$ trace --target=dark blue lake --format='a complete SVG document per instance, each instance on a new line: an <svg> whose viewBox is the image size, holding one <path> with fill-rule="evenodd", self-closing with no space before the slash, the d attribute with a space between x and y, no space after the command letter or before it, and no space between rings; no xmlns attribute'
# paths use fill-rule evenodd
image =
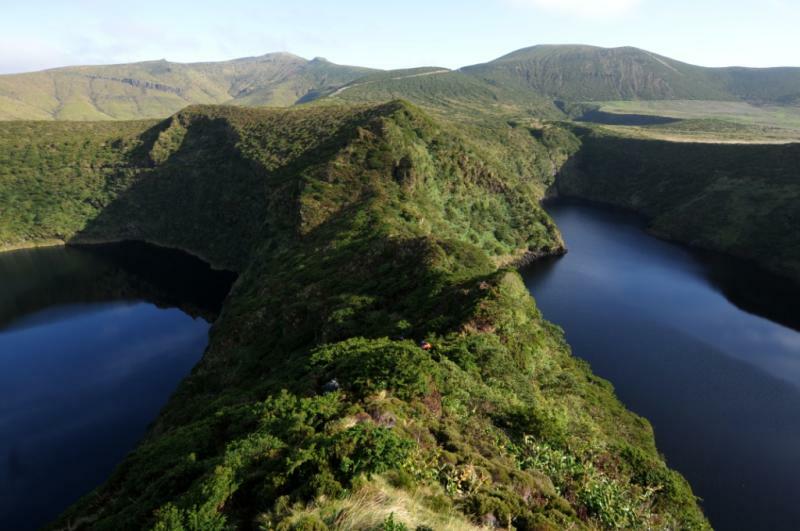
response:
<svg viewBox="0 0 800 531"><path fill-rule="evenodd" d="M130 243L86 248L50 248L0 253L0 529L28 530L48 522L73 502L100 484L135 446L181 380L200 359L208 340L208 331L235 277L230 273L213 271L204 263L182 253L141 244Z"/></svg>
<svg viewBox="0 0 800 531"><path fill-rule="evenodd" d="M725 530L773 529L800 530L800 332L800 294L786 282L735 259L695 251L648 236L640 218L620 211L562 200L545 206L561 229L569 249L568 255L535 264L521 272L545 317L561 326L576 355L589 361L594 371L612 382L621 400L631 409L651 420L658 444L670 465L688 477L714 528Z"/></svg>

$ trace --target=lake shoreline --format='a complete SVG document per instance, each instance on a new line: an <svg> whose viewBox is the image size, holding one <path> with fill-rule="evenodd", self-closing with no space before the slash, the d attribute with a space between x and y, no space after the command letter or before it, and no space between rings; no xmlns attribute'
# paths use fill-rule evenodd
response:
<svg viewBox="0 0 800 531"><path fill-rule="evenodd" d="M750 266L762 273L770 275L789 283L800 290L800 279L796 278L786 271L782 269L773 268L753 257L728 252L708 246L701 245L674 237L663 231L656 230L652 224L652 217L634 208L597 199L591 199L581 196L565 194L554 187L550 194L541 203L546 210L548 205L559 203L573 203L577 205L582 205L635 215L641 221L643 230L649 235L664 242L688 249L695 252L726 259L731 259Z"/></svg>
<svg viewBox="0 0 800 531"><path fill-rule="evenodd" d="M20 250L42 248L53 247L66 246L67 242L63 240L54 239L52 240L45 240L33 242L24 242L13 244L8 244L0 246L0 253L6 253Z"/></svg>
<svg viewBox="0 0 800 531"><path fill-rule="evenodd" d="M232 273L212 271L208 264L185 253L136 241L96 248L68 245L49 245L0 254L0 434L0 455L8 459L8 466L0 467L0 528L24 531L44 526L110 476L113 471L136 446L179 385L203 357L213 328L235 277Z"/></svg>
<svg viewBox="0 0 800 531"><path fill-rule="evenodd" d="M546 205L572 251L566 257L537 263L520 272L544 317L562 328L574 355L587 361L595 374L610 381L626 406L652 423L658 447L670 465L685 475L701 498L710 522L718 529L763 528L789 529L800 513L789 494L797 489L796 471L800 455L780 442L794 440L800 435L795 419L800 412L800 372L795 364L800 351L800 314L794 297L766 271L742 266L743 260L654 237L638 214L627 209L565 198ZM766 483L778 486L770 491L759 487Z"/></svg>
<svg viewBox="0 0 800 531"><path fill-rule="evenodd" d="M129 242L139 242L148 244L157 247L179 251L198 259L209 265L212 270L219 271L227 271L238 273L230 268L213 262L204 255L180 246L164 244L164 243L142 238L103 238L83 239L82 238L71 240L44 240L33 242L25 242L0 246L0 254L23 250L57 247L87 247L118 244Z"/></svg>

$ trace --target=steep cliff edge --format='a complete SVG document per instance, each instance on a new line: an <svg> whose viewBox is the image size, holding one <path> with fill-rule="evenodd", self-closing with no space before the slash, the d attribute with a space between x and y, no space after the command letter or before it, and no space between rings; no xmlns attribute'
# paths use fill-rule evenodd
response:
<svg viewBox="0 0 800 531"><path fill-rule="evenodd" d="M659 236L694 246L726 253L753 261L768 270L800 283L800 182L800 144L763 145L687 143L629 138L596 130L575 128L582 145L569 162L562 167L553 189L562 196L576 197L632 209L645 215L649 220L652 231Z"/></svg>

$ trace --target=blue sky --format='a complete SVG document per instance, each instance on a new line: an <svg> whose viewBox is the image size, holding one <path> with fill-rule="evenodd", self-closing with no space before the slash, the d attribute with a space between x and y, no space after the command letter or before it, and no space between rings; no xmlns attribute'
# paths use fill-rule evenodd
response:
<svg viewBox="0 0 800 531"><path fill-rule="evenodd" d="M164 58L175 61L219 60L285 50L309 58L321 56L338 63L387 68L434 65L452 68L483 62L519 48L542 43L582 43L603 46L632 45L684 61L709 66L739 65L748 66L800 66L800 0L410 0L390 2L380 0L298 1L114 0L0 0L0 73L19 72L72 64L100 64Z"/></svg>

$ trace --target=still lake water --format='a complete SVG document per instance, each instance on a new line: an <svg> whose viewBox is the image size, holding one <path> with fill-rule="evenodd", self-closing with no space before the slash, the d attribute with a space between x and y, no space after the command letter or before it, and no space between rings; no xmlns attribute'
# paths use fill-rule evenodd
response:
<svg viewBox="0 0 800 531"><path fill-rule="evenodd" d="M544 261L522 271L528 286L547 318L563 327L576 355L588 360L597 373L612 381L625 405L652 421L660 451L691 482L714 526L720 529L800 529L800 316L800 294L780 281L732 259L690 250L647 236L638 217L617 211L564 201L548 205L571 250L565 257ZM0 254L0 529L30 529L48 521L75 500L103 481L139 440L177 385L200 357L207 342L207 332L234 278L183 254L137 243L102 247L37 249Z"/></svg>
<svg viewBox="0 0 800 531"><path fill-rule="evenodd" d="M208 340L208 331L235 277L232 273L213 271L202 262L179 252L133 243L85 248L48 248L0 253L0 529L31 530L51 520L70 504L102 482L138 442L183 377L187 375L203 353Z"/></svg>
<svg viewBox="0 0 800 531"><path fill-rule="evenodd" d="M639 217L627 213L581 203L560 200L545 206L563 233L569 254L536 264L522 271L527 285L547 319L561 326L576 355L589 361L595 372L613 383L620 399L632 410L651 420L658 446L670 465L688 477L714 528L725 530L773 529L800 530L800 304L800 294L780 280L739 261L709 253L701 253L648 236Z"/></svg>

